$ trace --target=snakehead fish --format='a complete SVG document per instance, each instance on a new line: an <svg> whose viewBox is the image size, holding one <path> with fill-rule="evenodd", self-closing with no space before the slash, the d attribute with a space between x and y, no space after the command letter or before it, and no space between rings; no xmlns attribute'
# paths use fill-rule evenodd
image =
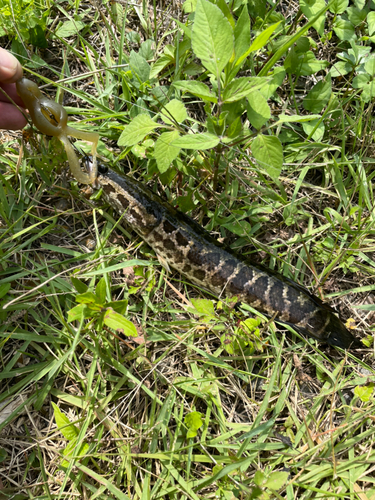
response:
<svg viewBox="0 0 375 500"><path fill-rule="evenodd" d="M175 209L139 182L125 175L121 175L107 168L102 168L97 180L97 187L102 187L104 200L120 214L130 226L168 265L187 277L190 281L207 289L218 297L236 297L278 322L291 325L299 332L343 349L362 346L359 340L354 337L335 314L334 310L304 288L280 275L255 264L218 242L203 228L189 217Z"/></svg>

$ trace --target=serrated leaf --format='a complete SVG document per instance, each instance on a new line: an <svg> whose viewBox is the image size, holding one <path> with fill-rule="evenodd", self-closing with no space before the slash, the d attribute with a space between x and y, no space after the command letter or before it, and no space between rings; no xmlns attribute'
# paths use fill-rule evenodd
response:
<svg viewBox="0 0 375 500"><path fill-rule="evenodd" d="M75 425L71 423L66 415L62 413L56 404L52 402L54 413L55 421L57 426L59 430L67 440L72 441L76 439L79 433L79 429Z"/></svg>
<svg viewBox="0 0 375 500"><path fill-rule="evenodd" d="M249 94L247 98L248 102L248 106L247 115L250 122L252 126L258 130L270 119L271 115L270 108L267 101L259 91L256 91Z"/></svg>
<svg viewBox="0 0 375 500"><path fill-rule="evenodd" d="M202 63L211 73L217 77L229 61L234 51L234 40L233 29L228 20L219 8L215 5L206 0L198 0L197 3L193 28L192 33L192 47L195 54L200 59Z"/></svg>
<svg viewBox="0 0 375 500"><path fill-rule="evenodd" d="M69 37L78 33L86 26L86 23L85 23L81 21L74 21L70 20L65 22L56 30L55 34L59 37L63 38L65 37Z"/></svg>
<svg viewBox="0 0 375 500"><path fill-rule="evenodd" d="M122 315L118 313L111 308L108 308L105 313L103 319L104 324L109 327L117 331L117 332L126 336L137 337L138 335L137 331L133 323L128 320Z"/></svg>
<svg viewBox="0 0 375 500"><path fill-rule="evenodd" d="M186 80L187 81L177 81L173 82L173 86L178 89L189 93L198 97L207 102L217 103L217 98L210 90L208 86L201 82L194 81L190 81Z"/></svg>
<svg viewBox="0 0 375 500"><path fill-rule="evenodd" d="M187 112L184 104L180 100L176 99L172 99L161 111L161 118L165 123L169 125L173 125L177 122L182 124L187 117Z"/></svg>
<svg viewBox="0 0 375 500"><path fill-rule="evenodd" d="M132 146L140 142L152 131L160 126L155 122L146 114L143 113L136 116L124 129L118 141L118 146Z"/></svg>
<svg viewBox="0 0 375 500"><path fill-rule="evenodd" d="M258 135L252 143L251 148L253 155L263 170L264 169L272 178L277 179L281 172L283 164L283 151L281 142L276 136Z"/></svg>
<svg viewBox="0 0 375 500"><path fill-rule="evenodd" d="M269 79L266 77L242 77L234 79L224 90L223 95L223 102L225 103L236 102L249 95L250 93L260 89L268 84Z"/></svg>
<svg viewBox="0 0 375 500"><path fill-rule="evenodd" d="M235 55L236 61L245 54L248 49L250 45L250 19L248 11L247 5L243 7L240 15L238 18L236 25L234 29L234 37L235 41L234 43L235 51ZM240 62L238 65L242 63Z"/></svg>
<svg viewBox="0 0 375 500"><path fill-rule="evenodd" d="M155 144L154 151L154 156L156 160L159 171L163 173L168 170L172 162L178 155L180 151L180 148L170 144L180 136L176 130L171 132L166 132L160 135Z"/></svg>
<svg viewBox="0 0 375 500"><path fill-rule="evenodd" d="M199 314L207 316L215 316L215 312L213 303L211 300L207 299L191 299L191 302Z"/></svg>
<svg viewBox="0 0 375 500"><path fill-rule="evenodd" d="M216 146L219 142L219 138L213 134L207 133L203 133L199 134L187 134L178 138L171 143L171 145L181 148L197 150L204 150L212 148Z"/></svg>

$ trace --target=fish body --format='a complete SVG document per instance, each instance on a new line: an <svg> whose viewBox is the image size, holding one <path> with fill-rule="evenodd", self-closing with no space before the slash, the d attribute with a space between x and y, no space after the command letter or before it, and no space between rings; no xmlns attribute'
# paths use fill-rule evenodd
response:
<svg viewBox="0 0 375 500"><path fill-rule="evenodd" d="M335 315L334 310L304 288L280 275L253 263L215 240L207 231L194 221L171 206L136 180L108 169L98 176L98 184L103 188L103 197L154 250L162 260L185 276L192 282L205 288L218 297L236 297L240 300L279 322L289 324L302 333L341 348L360 347L361 343L347 329L339 318Z"/></svg>

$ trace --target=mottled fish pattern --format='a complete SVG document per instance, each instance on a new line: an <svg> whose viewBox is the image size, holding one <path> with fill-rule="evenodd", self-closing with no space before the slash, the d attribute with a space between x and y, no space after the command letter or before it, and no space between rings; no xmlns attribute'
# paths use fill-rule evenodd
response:
<svg viewBox="0 0 375 500"><path fill-rule="evenodd" d="M137 181L109 169L98 176L98 184L103 190L103 197L150 246L168 265L187 277L192 282L207 289L219 297L236 297L241 301L250 305L270 317L274 317L277 322L290 324L302 333L340 348L360 347L361 343L349 332L331 308L297 284L252 262L222 245L197 223L168 204Z"/></svg>

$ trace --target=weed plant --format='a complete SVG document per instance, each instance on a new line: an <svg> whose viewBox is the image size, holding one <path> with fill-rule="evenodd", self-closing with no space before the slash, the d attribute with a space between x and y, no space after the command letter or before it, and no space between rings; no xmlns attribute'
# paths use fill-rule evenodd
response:
<svg viewBox="0 0 375 500"><path fill-rule="evenodd" d="M94 194L83 192L67 172L65 154L59 142L34 133L2 131L0 174L0 333L2 365L0 399L0 497L20 500L33 498L152 499L374 499L374 383L373 358L374 278L373 109L375 65L375 3L363 0L301 1L217 0L106 2L0 0L1 41L21 61L26 75L66 106L72 126L100 132L99 156L103 162L144 182L229 246L306 287L334 307L364 344L361 360L355 353L337 351L280 328L248 306L233 308L234 303L211 297L176 273L167 273L149 248ZM83 154L91 147L79 140L74 145Z"/></svg>

